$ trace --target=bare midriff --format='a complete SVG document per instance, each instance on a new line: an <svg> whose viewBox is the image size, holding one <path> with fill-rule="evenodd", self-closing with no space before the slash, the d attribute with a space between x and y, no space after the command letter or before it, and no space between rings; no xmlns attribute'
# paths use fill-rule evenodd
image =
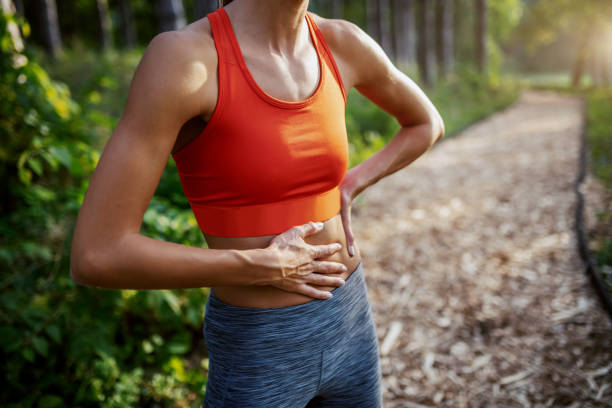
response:
<svg viewBox="0 0 612 408"><path fill-rule="evenodd" d="M216 297L227 304L244 307L263 308L270 308L283 307L306 303L316 298L294 292L290 292L270 285L253 285L251 286L215 286L211 287ZM316 259L343 263L347 267L347 272L341 273L325 273L326 276L339 277L345 280L353 273L358 266L361 259L360 251L355 241L353 245L355 254L351 257L348 253L345 235L340 213L325 222L322 230L311 235L304 237L305 242L312 245L324 245L334 243L340 243L342 248L330 256ZM223 237L204 234L209 248L218 249L251 249L268 247L271 241L276 235L271 235L247 237ZM317 289L331 292L339 286L323 286L307 283Z"/></svg>

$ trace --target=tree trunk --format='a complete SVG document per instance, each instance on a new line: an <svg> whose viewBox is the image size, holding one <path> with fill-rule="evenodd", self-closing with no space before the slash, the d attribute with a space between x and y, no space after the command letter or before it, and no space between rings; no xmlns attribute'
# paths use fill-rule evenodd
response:
<svg viewBox="0 0 612 408"><path fill-rule="evenodd" d="M62 53L62 42L59 24L56 4L55 0L38 0L38 5L40 9L40 14L42 17L43 30L42 31L44 46L53 59L55 59Z"/></svg>
<svg viewBox="0 0 612 408"><path fill-rule="evenodd" d="M382 39L380 23L380 18L379 14L380 10L378 6L378 0L366 0L366 29L369 34L377 43L381 44Z"/></svg>
<svg viewBox="0 0 612 408"><path fill-rule="evenodd" d="M478 70L482 73L486 73L487 69L487 51L486 47L487 31L487 9L486 0L475 0L476 18L475 36L476 50L476 65Z"/></svg>
<svg viewBox="0 0 612 408"><path fill-rule="evenodd" d="M416 35L414 15L415 0L392 0L393 28L393 52L396 63L400 66L404 66L415 63L416 59Z"/></svg>
<svg viewBox="0 0 612 408"><path fill-rule="evenodd" d="M572 79L571 81L572 87L576 87L580 85L581 80L585 70L586 63L588 56L588 51L589 37L588 32L583 32L579 47L578 47L576 60L575 61L572 72Z"/></svg>
<svg viewBox="0 0 612 408"><path fill-rule="evenodd" d="M333 1L332 2L332 18L337 19L342 19L344 16L344 0L335 0Z"/></svg>
<svg viewBox="0 0 612 408"><path fill-rule="evenodd" d="M162 32L166 31L177 30L185 26L186 22L183 6L181 0L157 0L157 8L160 30Z"/></svg>
<svg viewBox="0 0 612 408"><path fill-rule="evenodd" d="M453 60L453 0L439 0L438 4L437 13L437 52L439 72L439 76L443 79L447 79L452 70Z"/></svg>
<svg viewBox="0 0 612 408"><path fill-rule="evenodd" d="M381 45L383 49L388 55L392 55L393 51L392 47L391 12L389 0L378 0L378 7L379 9L378 16L380 20L379 22L381 41Z"/></svg>
<svg viewBox="0 0 612 408"><path fill-rule="evenodd" d="M434 38L435 26L435 7L431 0L419 0L420 5L419 44L419 68L420 74L423 84L427 87L433 87L435 78L435 42Z"/></svg>
<svg viewBox="0 0 612 408"><path fill-rule="evenodd" d="M119 10L121 18L121 30L124 42L126 48L133 48L137 43L137 38L136 31L132 15L130 0L119 0Z"/></svg>
<svg viewBox="0 0 612 408"><path fill-rule="evenodd" d="M218 0L197 0L194 2L193 11L194 17L196 20L204 17L211 12L215 11L218 7Z"/></svg>
<svg viewBox="0 0 612 408"><path fill-rule="evenodd" d="M389 0L367 0L366 5L367 30L370 35L381 47L387 54L391 55L393 51L392 49L391 28L391 18L390 13Z"/></svg>
<svg viewBox="0 0 612 408"><path fill-rule="evenodd" d="M21 0L13 0L15 11L18 15L23 16L24 16L24 10L23 1Z"/></svg>
<svg viewBox="0 0 612 408"><path fill-rule="evenodd" d="M318 0L310 0L309 3L309 9L316 14L323 15L322 6L320 3L322 3Z"/></svg>
<svg viewBox="0 0 612 408"><path fill-rule="evenodd" d="M112 34L111 21L108 8L108 0L96 0L98 12L98 16L100 31L100 40L102 49L105 50L109 49L112 45Z"/></svg>

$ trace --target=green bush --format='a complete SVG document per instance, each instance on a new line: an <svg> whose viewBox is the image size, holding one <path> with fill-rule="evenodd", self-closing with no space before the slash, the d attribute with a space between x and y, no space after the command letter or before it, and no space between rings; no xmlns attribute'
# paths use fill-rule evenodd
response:
<svg viewBox="0 0 612 408"><path fill-rule="evenodd" d="M612 88L602 88L600 89L592 89L586 93L587 111L587 142L589 161L589 168L608 190L612 189L612 138L611 134L612 124ZM612 238L609 227L612 226L612 213L604 210L597 214L598 225L591 238L596 248L593 248L595 258L601 269L610 294L612 297Z"/></svg>
<svg viewBox="0 0 612 408"><path fill-rule="evenodd" d="M454 72L449 75L448 79L439 81L432 89L421 88L439 111L445 123L445 138L449 138L478 120L516 101L522 88L518 79L512 76L492 73L485 80L476 69L464 64L458 64ZM391 116L352 88L349 95L346 118L347 128L350 144L350 167L362 162L387 144L400 128L399 123ZM419 80L417 72L413 69L406 69L406 74L418 84Z"/></svg>
<svg viewBox="0 0 612 408"><path fill-rule="evenodd" d="M30 31L27 22L7 13L0 16L0 130L0 172L4 185L0 203L0 263L2 274L0 289L0 357L3 361L3 386L0 392L0 400L5 407L57 407L68 406L125 407L157 405L182 407L199 406L204 385L206 360L201 339L201 322L208 290L138 291L107 290L77 286L69 276L70 233L99 155L96 144L106 136L116 119L72 99L67 85L52 80L27 49L19 52L8 33L7 24L20 24L25 35ZM171 177L165 177L159 189L169 194L157 197L146 214L143 229L152 236L199 245L203 241L193 222L177 204L180 200L169 186L177 184Z"/></svg>

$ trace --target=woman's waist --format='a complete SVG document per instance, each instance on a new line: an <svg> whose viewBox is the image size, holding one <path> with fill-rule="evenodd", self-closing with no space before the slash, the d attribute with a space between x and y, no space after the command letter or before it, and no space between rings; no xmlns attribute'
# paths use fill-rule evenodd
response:
<svg viewBox="0 0 612 408"><path fill-rule="evenodd" d="M279 345L285 350L301 350L306 343L316 351L319 346L348 341L355 336L359 336L365 330L370 330L372 316L361 261L347 278L345 285L334 289L335 296L330 299L316 299L300 304L272 307L242 307L228 304L220 300L213 291L207 302L204 323L204 331L209 352L213 353L234 353L238 354L247 350L252 353L261 348L269 352Z"/></svg>
<svg viewBox="0 0 612 408"><path fill-rule="evenodd" d="M271 285L261 285L259 286L215 286L211 288L216 298L229 305L254 308L278 308L302 304L315 300L316 299L299 293L289 292ZM360 264L361 260L360 254L357 246L355 245L356 252L354 257L339 255L335 254L329 257L318 259L343 263L347 268L347 272L341 273L326 273L327 276L340 278L347 281ZM319 290L330 291L335 295L335 291L342 287L308 284Z"/></svg>
<svg viewBox="0 0 612 408"><path fill-rule="evenodd" d="M216 297L227 304L245 307L267 308L272 307L282 307L306 303L314 298L302 294L286 291L271 285L256 285L251 286L214 286L212 289ZM330 261L343 263L347 267L347 271L343 273L325 274L331 277L339 277L346 280L358 266L361 260L360 250L355 242L355 255L351 257L348 253L345 235L340 214L338 214L323 223L325 227L316 233L303 238L306 243L312 245L325 245L336 242L342 245L341 250L327 257L316 259L322 261ZM243 249L266 248L276 235L249 237L224 237L205 235L209 247L217 249ZM332 291L338 287L331 286L311 285L315 288L326 291Z"/></svg>

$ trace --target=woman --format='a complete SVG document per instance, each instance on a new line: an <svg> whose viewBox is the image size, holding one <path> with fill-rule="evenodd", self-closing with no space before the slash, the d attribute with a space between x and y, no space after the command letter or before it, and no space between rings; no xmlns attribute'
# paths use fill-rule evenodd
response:
<svg viewBox="0 0 612 408"><path fill-rule="evenodd" d="M103 152L78 217L71 255L71 275L78 284L110 288L155 289L211 287L204 320L204 334L209 355L209 372L204 407L380 407L382 403L377 337L364 281L362 260L350 227L350 203L363 189L414 161L444 135L443 121L436 109L414 82L394 67L379 45L356 25L343 20L326 19L308 12L308 0L235 0L182 29L158 34L149 44L137 68L130 87L125 110ZM197 248L152 239L139 234L142 218L170 155L174 157L184 190L209 247ZM364 162L347 171L348 149L344 118L346 94L353 87L396 118L402 127L389 144Z"/></svg>

